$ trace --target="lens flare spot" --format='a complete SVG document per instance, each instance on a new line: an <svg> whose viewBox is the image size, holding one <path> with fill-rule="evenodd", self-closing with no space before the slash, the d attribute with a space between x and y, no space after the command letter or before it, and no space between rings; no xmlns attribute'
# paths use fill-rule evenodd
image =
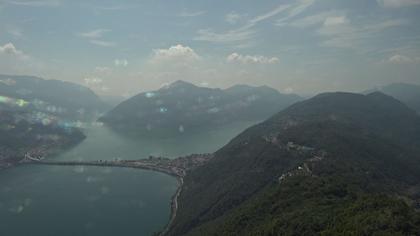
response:
<svg viewBox="0 0 420 236"><path fill-rule="evenodd" d="M151 92L148 92L144 95L148 98L151 98L155 96L155 93Z"/></svg>
<svg viewBox="0 0 420 236"><path fill-rule="evenodd" d="M0 96L0 103L5 104L11 106L16 106L23 107L28 105L30 103L22 99L16 99L8 97L2 96Z"/></svg>
<svg viewBox="0 0 420 236"><path fill-rule="evenodd" d="M26 101L22 99L18 99L17 101L16 99L16 105L20 106L18 107L23 107L28 105L29 103Z"/></svg>

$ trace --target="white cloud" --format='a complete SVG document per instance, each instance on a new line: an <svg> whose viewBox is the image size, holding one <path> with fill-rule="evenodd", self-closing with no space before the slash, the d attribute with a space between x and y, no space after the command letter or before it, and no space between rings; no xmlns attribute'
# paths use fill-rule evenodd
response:
<svg viewBox="0 0 420 236"><path fill-rule="evenodd" d="M369 24L366 26L365 27L366 30L370 30L375 32L379 32L390 28L402 26L406 25L410 22L408 20L404 19L392 19L390 20L385 20L379 23L373 24Z"/></svg>
<svg viewBox="0 0 420 236"><path fill-rule="evenodd" d="M95 5L94 8L95 12L100 13L98 12L105 11L120 11L134 9L140 7L140 5L132 4L120 4L118 5L100 6Z"/></svg>
<svg viewBox="0 0 420 236"><path fill-rule="evenodd" d="M238 28L219 33L214 31L210 29L201 29L197 31L198 35L194 38L195 40L212 42L217 43L236 43L240 41L246 41L256 36L256 32L253 28L262 22L270 19L278 15L285 13L285 16L278 20L276 24L282 24L282 22L286 21L304 12L306 9L314 4L315 0L299 0L292 4L283 4L279 5L273 9L263 14L254 17L250 19L242 26ZM240 15L234 12L229 14L225 18L226 21L232 24L236 23L240 19Z"/></svg>
<svg viewBox="0 0 420 236"><path fill-rule="evenodd" d="M221 33L217 33L210 29L201 29L197 31L198 35L194 38L194 40L211 42L216 43L230 43L239 41L243 41L251 38L255 35L255 31L251 30L233 30Z"/></svg>
<svg viewBox="0 0 420 236"><path fill-rule="evenodd" d="M190 61L189 62L197 60L200 58L192 48L179 44L166 49L155 49L151 61L155 63L163 62L167 61L180 62Z"/></svg>
<svg viewBox="0 0 420 236"><path fill-rule="evenodd" d="M405 7L417 5L420 5L420 0L377 0L378 4L384 7L392 8Z"/></svg>
<svg viewBox="0 0 420 236"><path fill-rule="evenodd" d="M320 27L317 31L318 34L326 38L322 43L323 46L333 47L352 48L357 48L361 43L365 42L370 39L377 37L380 33L388 29L405 25L407 24L407 21L403 19L398 19L386 20L379 23L356 23L352 24L347 18L342 18L337 17L329 20L329 22L325 21L322 27Z"/></svg>
<svg viewBox="0 0 420 236"><path fill-rule="evenodd" d="M34 58L34 57L21 50L12 43L10 42L0 46L0 71L5 74L26 74L39 75L48 68L49 69L54 66L49 63L53 62L51 61L46 62L38 58Z"/></svg>
<svg viewBox="0 0 420 236"><path fill-rule="evenodd" d="M178 80L190 81L197 84L202 81L209 80L205 71L213 64L212 60L204 60L199 53L187 45L178 44L174 44L171 46L154 49L151 53L147 62L142 69L141 77L143 81L151 81L146 83L154 84L154 86L158 86Z"/></svg>
<svg viewBox="0 0 420 236"><path fill-rule="evenodd" d="M280 5L272 10L260 15L256 16L248 21L242 26L238 28L219 33L216 32L210 29L201 29L197 31L197 35L194 40L211 42L216 43L232 43L240 41L244 41L250 39L255 36L255 30L251 29L261 22L269 19L275 16L288 9L291 5Z"/></svg>
<svg viewBox="0 0 420 236"><path fill-rule="evenodd" d="M106 47L112 47L116 46L116 43L108 41L98 40L90 40L89 42L92 44L99 46Z"/></svg>
<svg viewBox="0 0 420 236"><path fill-rule="evenodd" d="M98 46L107 47L112 47L116 46L116 43L114 42L102 40L103 36L107 33L112 31L108 29L96 29L91 31L80 33L77 35L80 36L80 37L88 39L90 43Z"/></svg>
<svg viewBox="0 0 420 236"><path fill-rule="evenodd" d="M101 78L93 77L88 77L84 79L85 84L89 86L95 86L103 83L103 80Z"/></svg>
<svg viewBox="0 0 420 236"><path fill-rule="evenodd" d="M115 59L114 61L114 65L118 67L127 67L128 65L128 60L126 59Z"/></svg>
<svg viewBox="0 0 420 236"><path fill-rule="evenodd" d="M420 62L419 58L412 58L404 55L398 54L396 54L388 58L387 62L394 64L409 64L416 63Z"/></svg>
<svg viewBox="0 0 420 236"><path fill-rule="evenodd" d="M181 13L176 16L183 17L195 17L206 14L206 11L199 11L191 12L185 11Z"/></svg>
<svg viewBox="0 0 420 236"><path fill-rule="evenodd" d="M15 48L15 46L11 43L6 43L5 45L1 46L0 47L0 52L3 53L11 55L16 55L21 53Z"/></svg>
<svg viewBox="0 0 420 236"><path fill-rule="evenodd" d="M251 64L275 64L279 62L279 58L275 57L269 57L258 55L243 55L236 53L232 53L227 57L227 61L232 63Z"/></svg>
<svg viewBox="0 0 420 236"><path fill-rule="evenodd" d="M108 92L109 90L109 88L104 85L104 81L102 78L91 76L93 77L88 77L84 78L84 82L86 86L93 90L97 92L104 93Z"/></svg>
<svg viewBox="0 0 420 236"><path fill-rule="evenodd" d="M12 57L19 59L27 59L29 56L24 53L16 48L13 43L6 43L5 45L1 46L0 47L0 54Z"/></svg>
<svg viewBox="0 0 420 236"><path fill-rule="evenodd" d="M346 17L344 16L329 16L331 17L327 17L324 22L324 26L335 26L347 23L348 21Z"/></svg>
<svg viewBox="0 0 420 236"><path fill-rule="evenodd" d="M341 15L342 15L342 13L337 11L328 11L324 12L321 12L317 14L304 17L293 21L289 24L283 23L278 26L290 26L300 28L304 28L319 25L324 24L327 18L331 17L335 17Z"/></svg>
<svg viewBox="0 0 420 236"><path fill-rule="evenodd" d="M284 90L284 91L286 94L290 94L294 93L294 89L291 87L286 87Z"/></svg>
<svg viewBox="0 0 420 236"><path fill-rule="evenodd" d="M243 16L242 15L235 12L232 12L228 13L225 17L225 21L231 24L235 24L242 19Z"/></svg>
<svg viewBox="0 0 420 236"><path fill-rule="evenodd" d="M56 7L62 4L60 0L6 0L5 3L15 5L33 7Z"/></svg>
<svg viewBox="0 0 420 236"><path fill-rule="evenodd" d="M111 73L112 71L112 69L108 67L104 67L98 66L99 67L95 67L94 72L96 74L100 74L107 75Z"/></svg>
<svg viewBox="0 0 420 236"><path fill-rule="evenodd" d="M97 39L102 38L104 34L111 31L112 30L106 29L96 29L88 32L80 33L78 35L84 38L93 39Z"/></svg>
<svg viewBox="0 0 420 236"><path fill-rule="evenodd" d="M290 5L279 5L279 6L272 10L262 15L260 15L250 20L248 24L253 26L258 23L260 22L268 19L275 16L289 8L290 8Z"/></svg>
<svg viewBox="0 0 420 236"><path fill-rule="evenodd" d="M286 16L283 17L277 20L276 24L280 26L284 25L285 23L286 22L301 14L307 10L307 8L311 7L315 2L315 0L300 0L298 1L288 9Z"/></svg>

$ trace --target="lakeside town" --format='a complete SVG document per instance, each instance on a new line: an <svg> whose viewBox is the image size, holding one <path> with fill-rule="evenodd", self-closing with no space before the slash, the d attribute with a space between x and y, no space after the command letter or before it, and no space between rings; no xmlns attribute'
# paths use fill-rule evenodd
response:
<svg viewBox="0 0 420 236"><path fill-rule="evenodd" d="M213 157L213 154L193 154L186 156L180 157L173 159L163 157L159 157L149 156L149 158L136 160L123 160L119 159L111 160L79 161L54 161L46 159L41 155L33 155L33 152L29 153L29 151L19 163L22 164L33 164L73 166L81 165L92 166L103 166L126 167L136 168L156 171L168 174L177 177L184 177L188 171L205 164L207 162Z"/></svg>
<svg viewBox="0 0 420 236"><path fill-rule="evenodd" d="M25 163L29 160L38 161L42 160L58 150L60 150L60 147L66 145L66 140L55 139L53 142L41 144L38 146L29 148L21 148L17 150L13 150L5 147L0 147L0 170L8 168L13 167L21 163Z"/></svg>
<svg viewBox="0 0 420 236"><path fill-rule="evenodd" d="M34 157L32 158L40 160L44 157L49 155L52 151L54 145L48 145L44 144L46 145L42 145L26 150L21 149L19 150L14 150L4 147L0 147L0 170L8 168L15 166L21 162L25 160L25 158L30 157Z"/></svg>

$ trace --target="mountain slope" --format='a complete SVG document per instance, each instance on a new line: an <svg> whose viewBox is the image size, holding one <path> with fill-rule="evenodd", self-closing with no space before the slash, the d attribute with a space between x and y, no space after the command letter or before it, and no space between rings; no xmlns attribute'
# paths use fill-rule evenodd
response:
<svg viewBox="0 0 420 236"><path fill-rule="evenodd" d="M352 232L356 234L374 232L386 234L420 234L420 218L411 205L420 199L420 117L400 102L381 93L374 93L367 95L344 93L326 93L293 105L264 122L245 131L216 153L214 158L208 164L191 172L185 179L184 186L179 199L179 211L176 219L170 230L169 235L313 235L333 235L339 232ZM371 220L355 224L361 219Z"/></svg>
<svg viewBox="0 0 420 236"><path fill-rule="evenodd" d="M0 95L5 99L12 99L24 102L27 110L37 111L50 114L56 116L67 119L76 120L88 120L97 115L97 113L105 111L107 107L91 90L85 87L71 83L57 80L45 80L37 77L29 76L22 76L0 75ZM0 104L1 105L4 109L4 104Z"/></svg>
<svg viewBox="0 0 420 236"><path fill-rule="evenodd" d="M67 126L66 123L55 121L44 122L33 118L33 114L28 112L4 110L0 109L0 169L14 165L23 159L26 153L34 157L45 157L50 154L78 143L84 139L85 137L81 131L76 128Z"/></svg>
<svg viewBox="0 0 420 236"><path fill-rule="evenodd" d="M420 113L420 85L401 83L394 83L396 84L391 84L386 86L371 90L365 93L370 93L374 91L379 91L391 96L401 101L411 108L415 110L419 113Z"/></svg>
<svg viewBox="0 0 420 236"><path fill-rule="evenodd" d="M189 83L181 81L178 81L157 91L142 93L122 103L99 120L115 129L124 131L125 132L162 134L166 136L169 134L178 134L204 130L236 121L259 121L265 119L276 112L301 99L295 95L284 95L273 89L266 87L252 87L244 85L233 87L225 90L199 87Z"/></svg>

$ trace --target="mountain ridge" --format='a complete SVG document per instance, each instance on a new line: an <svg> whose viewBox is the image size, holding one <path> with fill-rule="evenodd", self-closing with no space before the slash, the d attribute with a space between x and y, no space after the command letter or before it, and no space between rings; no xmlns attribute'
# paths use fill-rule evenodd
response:
<svg viewBox="0 0 420 236"><path fill-rule="evenodd" d="M382 92L395 98L406 104L406 105L420 113L420 85L416 84L402 83L394 83L376 88L363 92L363 94L367 94L376 91Z"/></svg>
<svg viewBox="0 0 420 236"><path fill-rule="evenodd" d="M412 202L420 199L419 189L420 171L419 149L420 139L420 117L412 110L392 97L379 93L364 95L348 93L325 93L295 104L278 113L267 120L246 130L215 153L215 157L207 164L188 174L184 181L184 187L180 195L179 211L169 235L222 235L240 231L245 235L257 235L266 232L290 234L298 232L307 235L313 235L340 230L345 226L340 223L328 226L334 214L345 214L350 209L339 205L351 207L362 204L365 197L370 202L381 201L386 202L380 209L411 212L407 216L414 225L406 228L407 232L420 232L420 223L412 207L397 199L405 197ZM381 230L371 223L362 227L374 227L374 232L401 232L400 228L385 227ZM301 194L306 194L307 198L301 198L302 209L293 205ZM375 211L362 213L374 222L379 218L371 216ZM287 214L271 206L282 206L290 210ZM312 215L311 211L319 213L319 218L311 220L308 216ZM277 196L283 195L289 198L276 198L266 201L273 194ZM349 216L343 216L343 222L355 220ZM390 224L395 220L391 217L383 220ZM400 141L406 132L409 136ZM280 231L267 231L275 228ZM357 230L355 225L351 232ZM293 226L300 228L287 228Z"/></svg>
<svg viewBox="0 0 420 236"><path fill-rule="evenodd" d="M155 91L141 93L123 102L98 120L117 130L127 131L133 131L139 133L157 133L177 135L182 135L182 133L199 132L211 128L237 121L259 121L268 117L278 111L299 100L300 97L293 95L284 95L273 89L268 89L264 87L255 87L247 86L245 90L243 86L224 90L217 88L200 87L184 81L177 81L172 84Z"/></svg>
<svg viewBox="0 0 420 236"><path fill-rule="evenodd" d="M73 120L87 120L101 112L105 111L107 107L93 91L86 87L74 83L58 80L46 80L39 77L33 76L5 75L0 74L0 95L16 99L21 99L29 103L28 109L35 110Z"/></svg>

